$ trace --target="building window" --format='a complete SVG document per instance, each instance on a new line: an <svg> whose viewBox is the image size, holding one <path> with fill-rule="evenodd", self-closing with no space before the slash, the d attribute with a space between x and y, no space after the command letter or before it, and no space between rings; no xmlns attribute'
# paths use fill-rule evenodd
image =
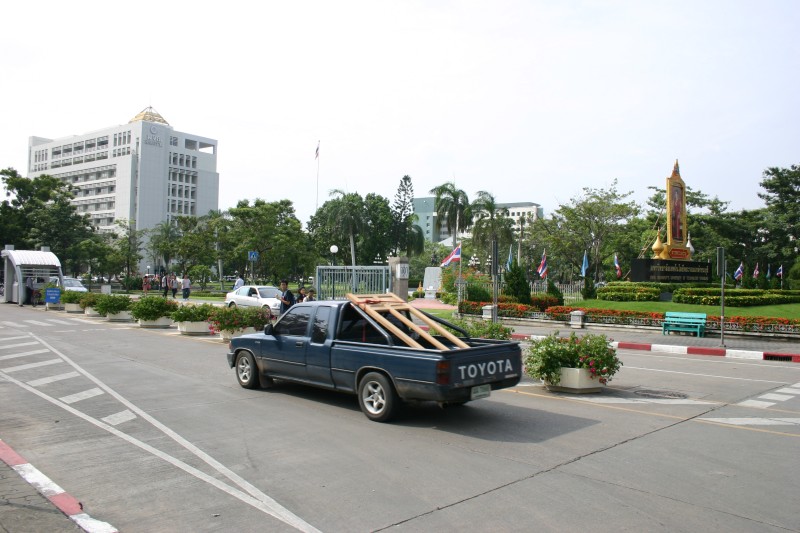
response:
<svg viewBox="0 0 800 533"><path fill-rule="evenodd" d="M178 138L174 136L171 136L170 139L170 145L173 146L178 146Z"/></svg>

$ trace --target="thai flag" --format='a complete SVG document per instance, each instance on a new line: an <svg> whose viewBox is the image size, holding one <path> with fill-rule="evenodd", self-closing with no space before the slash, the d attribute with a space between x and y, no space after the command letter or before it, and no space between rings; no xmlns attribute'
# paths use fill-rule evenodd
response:
<svg viewBox="0 0 800 533"><path fill-rule="evenodd" d="M451 262L460 261L461 257L461 243L459 243L455 249L444 259L440 266L444 267L448 266Z"/></svg>
<svg viewBox="0 0 800 533"><path fill-rule="evenodd" d="M743 276L743 271L744 273L743 266L743 262L741 262L739 267L738 268L734 273L734 279L738 281L739 279L740 281Z"/></svg>
<svg viewBox="0 0 800 533"><path fill-rule="evenodd" d="M320 143L318 140L318 145L316 149L315 155L315 159L318 159L319 157Z"/></svg>
<svg viewBox="0 0 800 533"><path fill-rule="evenodd" d="M775 275L778 277L782 278L783 276L783 271L782 264L777 271Z"/></svg>
<svg viewBox="0 0 800 533"><path fill-rule="evenodd" d="M753 278L755 279L757 278L759 274L759 269L758 264L757 262L754 270L753 273Z"/></svg>
<svg viewBox="0 0 800 533"><path fill-rule="evenodd" d="M540 277L540 278L545 279L547 275L548 269L546 257L546 249L543 253L541 262L537 270L537 272Z"/></svg>
<svg viewBox="0 0 800 533"><path fill-rule="evenodd" d="M622 273L621 270L620 264L619 264L617 255L615 252L614 260L614 264L616 271L617 278L620 278Z"/></svg>

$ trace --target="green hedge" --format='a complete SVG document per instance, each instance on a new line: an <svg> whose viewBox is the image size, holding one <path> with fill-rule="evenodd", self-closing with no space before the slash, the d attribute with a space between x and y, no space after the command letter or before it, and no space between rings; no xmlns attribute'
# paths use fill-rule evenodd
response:
<svg viewBox="0 0 800 533"><path fill-rule="evenodd" d="M791 291L751 289L731 289L725 291L725 304L736 307L775 305L800 302L800 291ZM701 305L708 305L719 306L721 297L720 289L702 288L687 288L676 290L673 294L673 302Z"/></svg>
<svg viewBox="0 0 800 533"><path fill-rule="evenodd" d="M627 284L611 284L597 289L597 299L609 301L658 301L663 291L657 287L643 286L643 284L637 284L629 283Z"/></svg>

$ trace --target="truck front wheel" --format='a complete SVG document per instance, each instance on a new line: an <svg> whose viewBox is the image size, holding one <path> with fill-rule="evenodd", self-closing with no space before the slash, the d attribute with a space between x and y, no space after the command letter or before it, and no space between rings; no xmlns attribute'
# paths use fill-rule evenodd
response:
<svg viewBox="0 0 800 533"><path fill-rule="evenodd" d="M258 371L254 358L248 351L242 351L237 354L235 366L237 378L239 383L243 388L250 389L257 389L260 385Z"/></svg>
<svg viewBox="0 0 800 533"><path fill-rule="evenodd" d="M375 372L370 372L363 377L359 384L358 391L359 404L362 411L370 420L381 422L387 421L394 415L399 403L399 400L393 386L389 380L385 375Z"/></svg>

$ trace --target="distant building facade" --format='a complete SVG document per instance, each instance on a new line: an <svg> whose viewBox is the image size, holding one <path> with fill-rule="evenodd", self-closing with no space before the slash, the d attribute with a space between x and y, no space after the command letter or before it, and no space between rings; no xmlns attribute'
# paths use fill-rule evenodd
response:
<svg viewBox="0 0 800 533"><path fill-rule="evenodd" d="M200 216L219 208L219 175L217 171L217 140L177 131L149 106L125 124L83 134L53 139L30 137L28 175L31 179L47 173L75 187L76 196L72 202L80 213L89 215L92 224L101 232L117 230L115 222L121 219L135 222L136 229L147 229L180 216Z"/></svg>
<svg viewBox="0 0 800 533"><path fill-rule="evenodd" d="M448 230L445 223L437 229L437 217L435 207L435 197L423 197L413 199L413 209L418 218L417 223L422 229L426 241L433 242L441 242L452 238L452 234ZM525 218L532 221L543 218L543 208L538 204L531 202L515 202L513 203L497 203L498 208L504 208L508 210L509 214L508 218L512 218L515 227L519 227L520 219Z"/></svg>

